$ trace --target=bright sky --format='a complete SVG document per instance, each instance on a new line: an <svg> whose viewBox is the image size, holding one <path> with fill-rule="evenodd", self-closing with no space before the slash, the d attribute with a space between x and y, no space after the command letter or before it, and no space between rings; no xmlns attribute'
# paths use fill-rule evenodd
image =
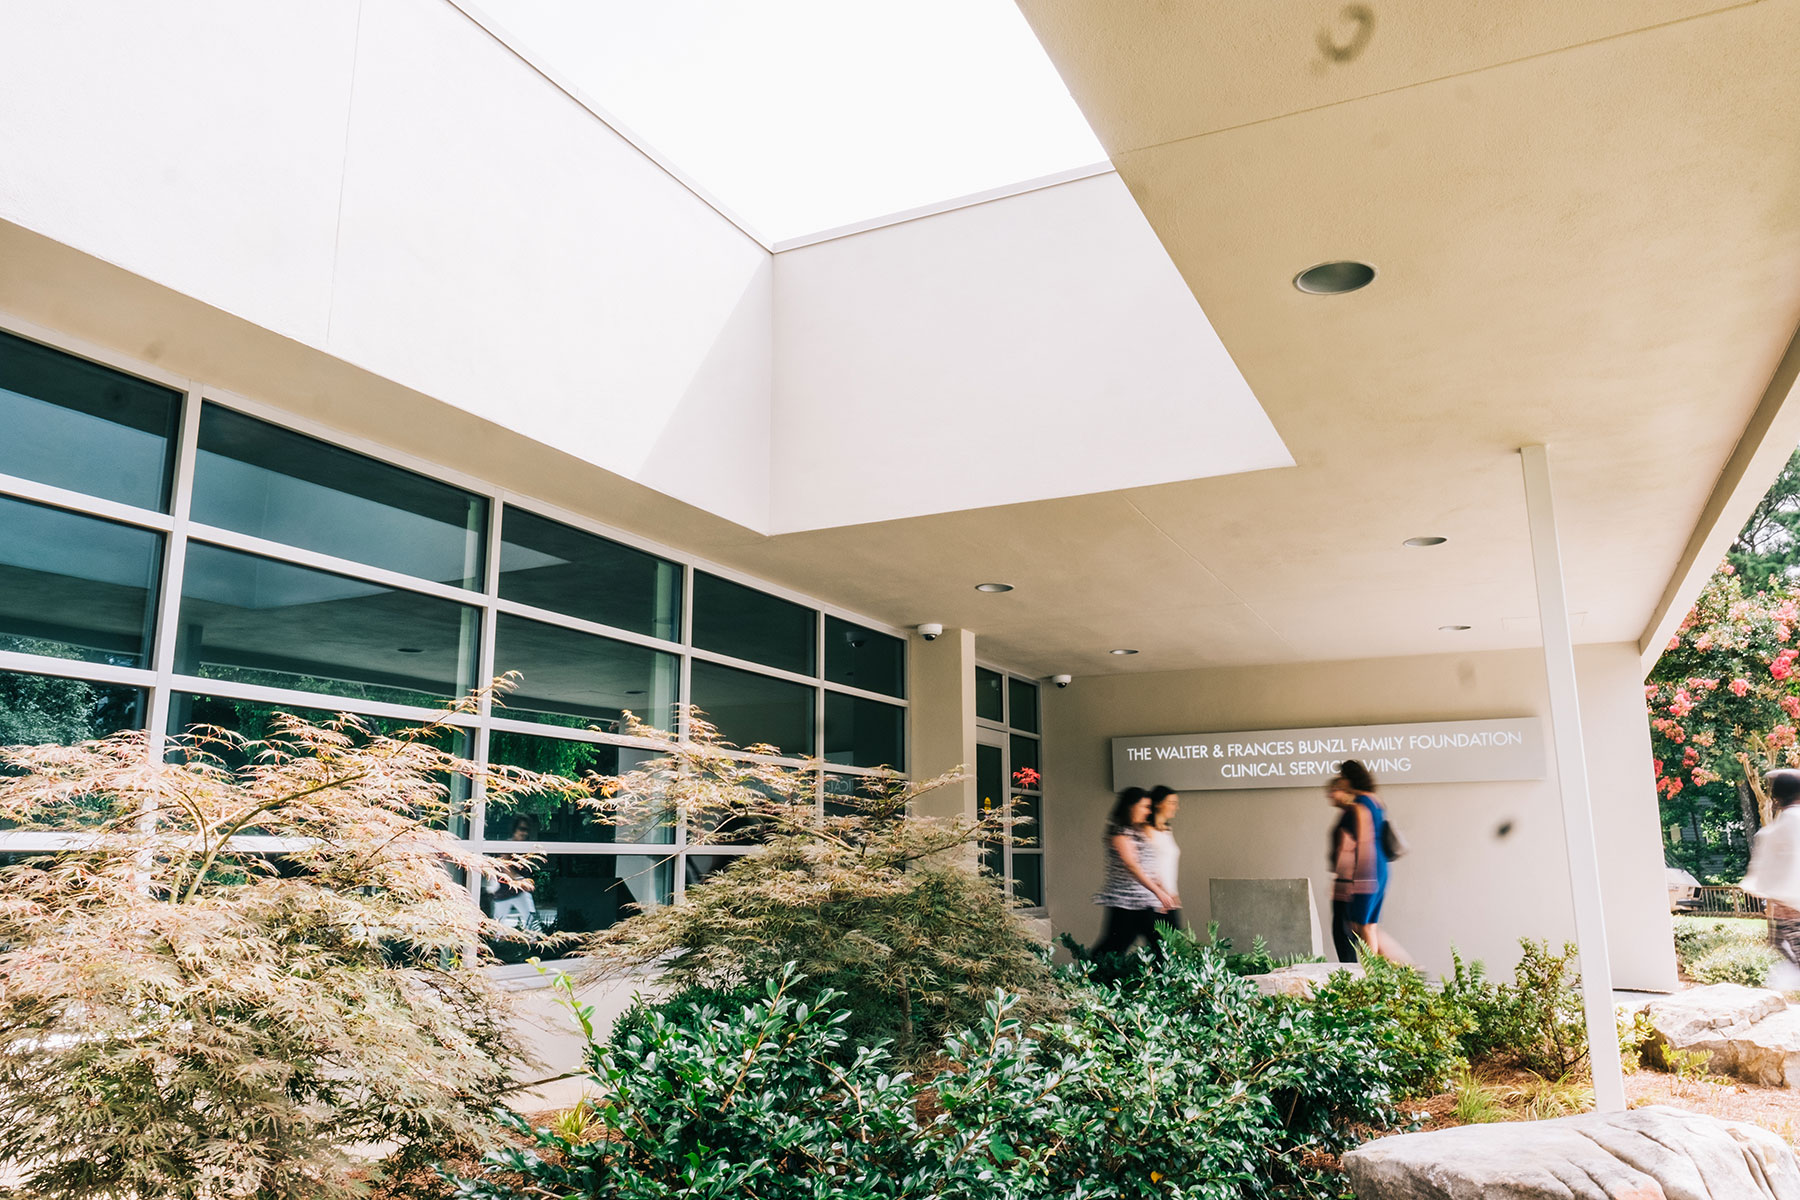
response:
<svg viewBox="0 0 1800 1200"><path fill-rule="evenodd" d="M562 76L772 243L1104 161L1106 157L1012 0L478 0L482 8L541 62Z"/></svg>

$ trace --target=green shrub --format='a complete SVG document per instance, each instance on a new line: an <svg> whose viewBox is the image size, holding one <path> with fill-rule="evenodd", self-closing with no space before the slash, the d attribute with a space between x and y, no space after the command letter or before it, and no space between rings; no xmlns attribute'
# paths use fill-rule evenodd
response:
<svg viewBox="0 0 1800 1200"><path fill-rule="evenodd" d="M1461 1053L1470 1062L1495 1062L1522 1066L1550 1080L1560 1079L1582 1063L1586 1055L1585 1015L1578 976L1574 969L1575 947L1567 943L1560 954L1551 954L1546 943L1521 938L1521 958L1512 984L1496 984L1487 978L1483 964L1466 962L1453 951L1453 972L1442 984L1441 998L1452 1022L1463 1029L1458 1038Z"/></svg>
<svg viewBox="0 0 1800 1200"><path fill-rule="evenodd" d="M1728 942L1708 950L1688 966L1688 974L1696 981L1703 984L1735 983L1758 988L1767 986L1769 972L1777 960L1777 953L1765 943Z"/></svg>
<svg viewBox="0 0 1800 1200"><path fill-rule="evenodd" d="M1574 966L1578 948L1567 942L1560 954L1553 954L1546 943L1531 939L1520 939L1522 954L1511 991L1516 1006L1517 1043L1509 1049L1519 1065L1555 1081L1568 1075L1585 1060L1588 1051L1584 1004L1580 988L1580 977Z"/></svg>
<svg viewBox="0 0 1800 1200"><path fill-rule="evenodd" d="M1708 918L1676 915L1673 919L1673 939L1678 962L1683 971L1690 971L1692 964L1711 952L1727 945L1757 942L1763 938L1763 923L1734 919Z"/></svg>
<svg viewBox="0 0 1800 1200"><path fill-rule="evenodd" d="M1269 953L1265 940L1259 935L1255 936L1248 952L1234 953L1231 940L1220 936L1217 922L1211 922L1208 928L1208 944L1225 957L1226 966L1232 973L1242 976L1262 975L1290 966L1324 961L1320 956L1305 954L1274 956ZM1065 935L1065 944L1071 944Z"/></svg>
<svg viewBox="0 0 1800 1200"><path fill-rule="evenodd" d="M1314 989L1313 1006L1336 1011L1341 1022L1381 1050L1394 1071L1393 1084L1404 1096L1439 1092L1468 1067L1461 1039L1474 1028L1474 1019L1454 996L1432 988L1417 970L1374 957L1365 963L1361 979L1348 972L1336 972Z"/></svg>
<svg viewBox="0 0 1800 1200"><path fill-rule="evenodd" d="M1467 1026L1460 1036L1461 1051L1470 1062L1514 1059L1528 1040L1514 989L1489 980L1482 962L1467 962L1453 949L1453 972L1443 981L1442 995L1446 1004L1458 1014L1458 1023Z"/></svg>
<svg viewBox="0 0 1800 1200"><path fill-rule="evenodd" d="M694 993L644 1008L607 1045L593 1043L589 1007L574 1005L589 1034L594 1128L573 1137L554 1128L527 1130L537 1149L492 1153L484 1176L458 1183L467 1200L547 1195L635 1200L676 1195L764 1200L961 1197L984 1200L1172 1196L1211 1200L1337 1196L1342 1188L1315 1161L1352 1143L1355 1124L1392 1121L1391 1057L1340 1011L1263 997L1228 970L1220 954L1175 936L1163 968L1114 985L1095 984L1080 965L1069 972L1070 1004L1064 1021L1026 1030L1011 996L993 996L977 1023L948 1037L930 1075L899 1072L884 1045L857 1045L839 994L821 991L822 1006L800 1002L797 972L785 967L750 1004L716 1008Z"/></svg>

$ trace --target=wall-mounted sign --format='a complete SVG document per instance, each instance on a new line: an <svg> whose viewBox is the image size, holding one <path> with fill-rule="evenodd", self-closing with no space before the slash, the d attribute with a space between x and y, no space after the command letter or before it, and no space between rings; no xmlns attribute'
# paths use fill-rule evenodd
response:
<svg viewBox="0 0 1800 1200"><path fill-rule="evenodd" d="M1541 725L1537 718L1504 719L1221 733L1113 737L1113 789L1164 785L1179 791L1323 786L1344 759L1360 759L1381 784L1531 780L1545 777L1545 756Z"/></svg>

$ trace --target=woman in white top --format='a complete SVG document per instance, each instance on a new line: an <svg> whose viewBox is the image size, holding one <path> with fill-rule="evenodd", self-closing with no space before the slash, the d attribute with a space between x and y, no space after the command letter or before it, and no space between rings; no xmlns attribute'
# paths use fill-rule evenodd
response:
<svg viewBox="0 0 1800 1200"><path fill-rule="evenodd" d="M1178 929L1182 924L1182 913L1178 888L1180 850L1172 831L1171 822L1178 812L1181 797L1169 787L1159 786L1151 789L1150 836L1154 850L1150 857L1153 871L1164 889L1173 901L1173 906L1158 914L1158 922Z"/></svg>
<svg viewBox="0 0 1800 1200"><path fill-rule="evenodd" d="M1773 821L1755 836L1750 868L1741 885L1745 892L1765 898L1770 940L1784 961L1778 962L1769 975L1768 985L1782 991L1800 990L1800 770L1782 769L1770 772L1765 778L1778 813Z"/></svg>

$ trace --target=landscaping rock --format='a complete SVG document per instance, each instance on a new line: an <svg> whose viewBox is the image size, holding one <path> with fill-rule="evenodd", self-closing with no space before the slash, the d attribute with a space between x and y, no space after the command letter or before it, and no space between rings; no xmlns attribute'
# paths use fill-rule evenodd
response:
<svg viewBox="0 0 1800 1200"><path fill-rule="evenodd" d="M1269 973L1246 977L1266 995L1284 995L1310 999L1315 985L1324 982L1334 973L1344 971L1359 979L1364 973L1361 964L1325 963L1307 963L1281 968Z"/></svg>
<svg viewBox="0 0 1800 1200"><path fill-rule="evenodd" d="M1734 1074L1745 1081L1772 1087L1800 1088L1800 1009L1791 1006L1756 1023L1736 1041L1736 1063Z"/></svg>
<svg viewBox="0 0 1800 1200"><path fill-rule="evenodd" d="M1708 1072L1737 1075L1758 1082L1780 1075L1786 1086L1800 1086L1800 1063L1789 1073L1784 1060L1800 1047L1794 1044L1794 1026L1784 1020L1765 1038L1753 1033L1764 1023L1788 1010L1785 999L1777 992L1734 984L1721 984L1684 991L1649 1003L1646 1010L1657 1034L1649 1048L1653 1060L1668 1065L1662 1049L1708 1053Z"/></svg>
<svg viewBox="0 0 1800 1200"><path fill-rule="evenodd" d="M1343 1165L1359 1200L1800 1200L1800 1167L1793 1150L1778 1135L1758 1127L1659 1106L1612 1114L1591 1114L1548 1121L1486 1124L1378 1139L1344 1156Z"/></svg>

